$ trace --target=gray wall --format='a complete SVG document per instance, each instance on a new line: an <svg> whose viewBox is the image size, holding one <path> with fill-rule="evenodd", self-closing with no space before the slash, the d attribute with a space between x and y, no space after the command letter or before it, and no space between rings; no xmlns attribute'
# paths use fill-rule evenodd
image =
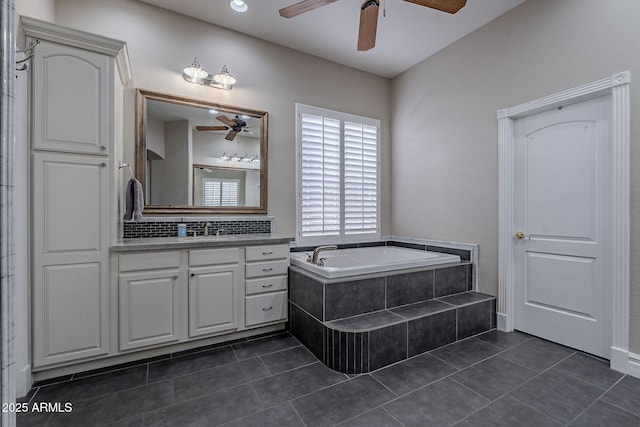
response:
<svg viewBox="0 0 640 427"><path fill-rule="evenodd" d="M390 187L390 165L389 80L318 58L136 1L126 0L56 0L56 23L67 26L126 41L128 45L133 75L126 99L129 107L126 148L127 162L133 163L134 152L133 107L132 86L151 90L269 112L269 136L268 213L275 216L274 232L295 236L295 103L298 102L380 119L382 128L382 234L390 234L390 207L388 194ZM181 75L182 69L197 56L202 65L214 71L226 64L239 81L231 92L186 83Z"/></svg>
<svg viewBox="0 0 640 427"><path fill-rule="evenodd" d="M618 0L611 2L596 0L530 0L393 79L391 100L392 122L392 232L396 235L479 243L480 290L497 295L498 245L498 150L497 110L603 78L620 71L632 70L631 111L635 116L640 109L640 3L636 0ZM638 193L640 189L640 151L637 146L640 129L640 121L631 119L631 221L632 229L630 351L640 354L640 226Z"/></svg>

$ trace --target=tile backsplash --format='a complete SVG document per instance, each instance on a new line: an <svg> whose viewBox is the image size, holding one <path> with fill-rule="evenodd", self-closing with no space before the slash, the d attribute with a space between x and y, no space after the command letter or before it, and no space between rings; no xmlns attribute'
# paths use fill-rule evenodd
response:
<svg viewBox="0 0 640 427"><path fill-rule="evenodd" d="M196 231L198 236L204 235L204 230L205 224L209 223L209 235L214 235L218 229L221 235L244 234L260 234L271 233L273 217L247 218L217 218L213 219L197 218L158 218L146 217L143 221L137 222L123 222L123 239L127 239L161 237L173 237L177 236L177 228L178 224L187 224L187 231Z"/></svg>

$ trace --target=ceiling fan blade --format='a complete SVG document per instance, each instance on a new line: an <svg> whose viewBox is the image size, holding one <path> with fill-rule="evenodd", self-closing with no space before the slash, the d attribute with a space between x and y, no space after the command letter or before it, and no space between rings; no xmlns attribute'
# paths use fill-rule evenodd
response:
<svg viewBox="0 0 640 427"><path fill-rule="evenodd" d="M231 119L224 115L219 115L221 116L217 116L216 119L228 126L232 127L236 126L236 123Z"/></svg>
<svg viewBox="0 0 640 427"><path fill-rule="evenodd" d="M367 51L375 46L377 28L379 5L379 0L365 0L361 7L360 21L358 41L357 51Z"/></svg>
<svg viewBox="0 0 640 427"><path fill-rule="evenodd" d="M466 0L405 0L405 1L419 5L439 10L445 12L453 14L457 13L458 11L466 5Z"/></svg>
<svg viewBox="0 0 640 427"><path fill-rule="evenodd" d="M238 131L232 130L225 136L225 138L226 140L233 141L233 140L236 136L238 133Z"/></svg>
<svg viewBox="0 0 640 427"><path fill-rule="evenodd" d="M284 8L280 9L279 12L280 16L287 18L291 18L303 13L307 12L334 2L338 0L305 0L300 2Z"/></svg>
<svg viewBox="0 0 640 427"><path fill-rule="evenodd" d="M196 126L196 130L201 131L216 131L227 130L230 128L227 126Z"/></svg>

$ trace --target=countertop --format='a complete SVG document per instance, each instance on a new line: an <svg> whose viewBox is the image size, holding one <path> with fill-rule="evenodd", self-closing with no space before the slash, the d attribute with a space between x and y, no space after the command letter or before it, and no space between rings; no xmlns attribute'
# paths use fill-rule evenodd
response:
<svg viewBox="0 0 640 427"><path fill-rule="evenodd" d="M110 248L111 252L121 252L178 249L207 248L238 246L248 246L272 244L287 244L294 240L294 237L271 234L240 234L238 235L206 236L188 237L169 237L147 238L139 238L120 240Z"/></svg>

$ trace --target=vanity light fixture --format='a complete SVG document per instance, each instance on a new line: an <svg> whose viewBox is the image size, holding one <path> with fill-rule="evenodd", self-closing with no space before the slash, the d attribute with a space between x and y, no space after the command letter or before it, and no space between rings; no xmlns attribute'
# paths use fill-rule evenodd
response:
<svg viewBox="0 0 640 427"><path fill-rule="evenodd" d="M196 58L194 58L193 63L183 70L183 78L187 81L191 83L214 87L220 89L227 90L231 90L237 80L228 70L225 64L219 74L211 75L202 67Z"/></svg>
<svg viewBox="0 0 640 427"><path fill-rule="evenodd" d="M246 12L248 9L248 5L242 0L231 0L230 5L230 6L234 11L242 13Z"/></svg>

